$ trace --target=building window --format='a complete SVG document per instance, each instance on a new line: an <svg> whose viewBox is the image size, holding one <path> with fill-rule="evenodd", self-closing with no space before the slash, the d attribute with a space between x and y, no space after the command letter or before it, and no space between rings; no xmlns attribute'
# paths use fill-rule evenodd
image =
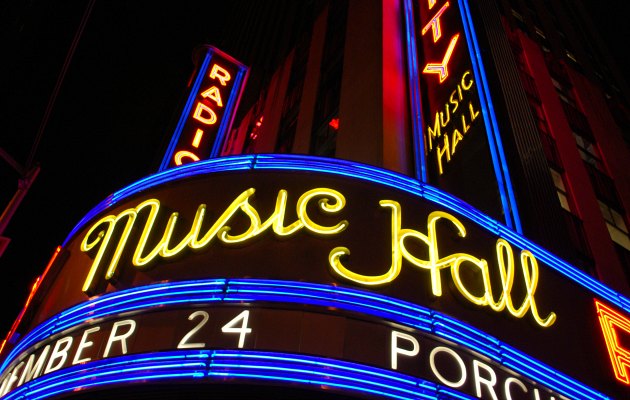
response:
<svg viewBox="0 0 630 400"><path fill-rule="evenodd" d="M576 102L575 96L571 87L564 85L554 78L552 76L552 82L560 99L566 103L574 107L577 107Z"/></svg>
<svg viewBox="0 0 630 400"><path fill-rule="evenodd" d="M574 132L579 135L594 142L594 140L590 126L586 117L580 110L571 104L567 102L562 102L563 110L567 119L567 121Z"/></svg>
<svg viewBox="0 0 630 400"><path fill-rule="evenodd" d="M602 160L601 154L597 146L594 142L575 132L572 132L575 138L579 153L584 162L589 164L598 169L599 171L606 172L606 170Z"/></svg>
<svg viewBox="0 0 630 400"><path fill-rule="evenodd" d="M602 201L598 200L599 206L611 237L613 241L627 250L630 251L630 238L625 218L622 214Z"/></svg>
<svg viewBox="0 0 630 400"><path fill-rule="evenodd" d="M563 175L562 173L550 167L550 172L556 189L560 204L566 211L572 212L573 207L571 206L572 202L568 193Z"/></svg>
<svg viewBox="0 0 630 400"><path fill-rule="evenodd" d="M511 14L513 18L513 20L516 26L522 31L526 33L528 32L527 26L524 19L523 15L514 9L511 9Z"/></svg>
<svg viewBox="0 0 630 400"><path fill-rule="evenodd" d="M595 193L596 197L600 200L620 210L621 206L613 180L607 175L589 164L585 163L585 166Z"/></svg>
<svg viewBox="0 0 630 400"><path fill-rule="evenodd" d="M581 219L570 211L563 211L563 215L568 232L569 241L576 252L574 259L572 260L576 266L589 273L592 273L593 269L593 263L591 251L584 233L583 223Z"/></svg>
<svg viewBox="0 0 630 400"><path fill-rule="evenodd" d="M630 251L623 247L616 244L615 245L615 249L616 251L623 268L626 276L630 284Z"/></svg>
<svg viewBox="0 0 630 400"><path fill-rule="evenodd" d="M528 96L534 101L539 102L539 95L533 78L526 72L523 69L519 68L520 77L524 88Z"/></svg>

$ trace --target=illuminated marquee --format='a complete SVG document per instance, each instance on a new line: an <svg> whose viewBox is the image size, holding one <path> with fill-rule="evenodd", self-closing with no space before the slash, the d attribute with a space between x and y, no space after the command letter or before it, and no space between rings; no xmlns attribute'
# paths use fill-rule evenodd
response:
<svg viewBox="0 0 630 400"><path fill-rule="evenodd" d="M454 159L458 149L458 144L467 138L472 124L478 120L479 112L479 103L474 75L471 69L470 61L466 59L466 45L464 39L459 39L462 34L461 22L457 21L458 6L451 7L450 1L441 2L429 0L418 0L419 20L421 28L419 41L423 56L421 86L426 86L424 98L429 112L425 114L425 149L429 152L431 162L438 175L443 175L445 166Z"/></svg>
<svg viewBox="0 0 630 400"><path fill-rule="evenodd" d="M223 243L244 245L270 228L278 237L291 236L303 228L318 235L338 235L348 227L350 221L342 220L331 226L323 226L314 222L307 211L310 201L317 199L320 211L331 214L336 214L342 211L346 203L345 195L331 188L318 188L307 191L298 198L296 208L298 219L285 227L288 192L282 189L277 194L274 212L264 221L249 200L257 190L249 188L239 194L211 225L207 232L202 232L207 204L200 204L197 208L192 224L183 238L174 244L170 244L178 219L179 212L172 212L162 232L155 232L155 223L160 207L160 200L149 199L116 215L109 215L96 222L89 230L81 243L81 251L90 252L98 246L93 262L83 286L83 291L92 295L97 285L96 278L105 254L111 253L109 264L104 275L105 280L111 280L115 278L121 256L127 247L131 229L141 229L141 234L133 250L131 264L138 268L143 268L158 256L164 259L176 256L186 248L200 250L208 246L215 238ZM429 214L427 224L427 235L412 229L401 227L402 211L400 203L390 200L380 200L380 206L391 210L391 265L387 273L376 276L368 276L351 271L342 264L341 258L350 256L350 250L345 247L334 247L329 254L329 264L336 275L359 284L370 286L390 283L400 275L403 259L415 267L430 271L432 295L442 296L441 269L450 269L454 285L463 298L478 306L487 306L495 312L506 310L515 317L522 318L529 312L536 323L542 327L550 327L557 318L554 312L543 318L539 315L534 295L538 285L539 273L537 260L529 251L521 251L520 270L525 289L525 295L520 306L514 307L512 290L516 276L513 249L509 243L501 239L496 242L497 268L491 268L487 260L460 252L441 257L436 225L441 218L455 225L459 237L466 237L466 227L452 214L437 211ZM482 295L473 294L475 285L463 278L462 269L474 269L481 276ZM248 220L245 231L239 234L231 235L230 221L239 210ZM411 240L419 241L428 247L429 259L424 260L413 254L404 242ZM501 292L499 299L494 299L491 274L499 275ZM125 225L113 248L109 246L116 226L122 220ZM134 226L138 216L145 209L149 210L143 227ZM161 238L146 255L147 240L150 236Z"/></svg>
<svg viewBox="0 0 630 400"><path fill-rule="evenodd" d="M211 46L207 46L202 49L205 53L198 57L199 65L193 80L189 96L161 166L161 170L220 155L225 135L229 132L238 103L247 78L248 68L221 51Z"/></svg>
<svg viewBox="0 0 630 400"><path fill-rule="evenodd" d="M250 155L202 161L153 175L111 195L80 222L54 258L1 352L0 391L9 399L27 398L34 393L64 393L87 390L85 375L96 388L118 379L138 385L169 379L160 360L187 360L212 354L199 369L207 379L251 374L285 382L303 372L316 374L316 365L327 365L320 375L304 377L307 382L330 382L330 368L339 368L339 388L346 388L350 376L360 390L392 390L391 395L429 393L436 398L529 399L607 400L627 397L628 387L622 380L627 371L624 337L629 301L517 234L446 193L412 179L356 163L293 155ZM228 354L235 358L228 373L218 358ZM375 389L374 376L392 379ZM593 307L593 298L616 313ZM188 376L186 368L169 371ZM401 379L415 384L401 389ZM115 368L125 363L136 367Z"/></svg>
<svg viewBox="0 0 630 400"><path fill-rule="evenodd" d="M116 316L105 321L80 325L62 334L41 342L25 353L3 377L0 389L0 397L38 378L53 376L67 368L102 360L114 360L118 357L144 353L156 353L165 349L176 350L242 349L246 351L275 350L286 354L297 353L312 346L306 338L303 343L295 340L277 340L278 335L283 336L277 327L282 325L284 330L299 334L310 321L318 321L324 324L337 317L318 313L257 307L197 306L193 308L182 309L175 308L147 311L124 316ZM566 398L538 384L534 384L494 362L439 340L433 335L415 330L400 331L385 325L347 318L345 340L352 342L360 341L366 330L372 331L374 345L369 352L354 347L343 351L343 359L353 362L365 362L367 357L385 373L389 370L426 379L480 398L508 400L525 393L530 393L539 400L563 399ZM329 353L335 346L336 338L326 337L319 339L319 347ZM175 330L156 323L166 320L179 327ZM282 323L289 320L291 324Z"/></svg>

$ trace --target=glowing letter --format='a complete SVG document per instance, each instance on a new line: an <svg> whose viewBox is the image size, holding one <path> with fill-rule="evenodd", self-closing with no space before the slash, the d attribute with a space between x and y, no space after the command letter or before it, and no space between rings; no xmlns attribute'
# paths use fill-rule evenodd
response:
<svg viewBox="0 0 630 400"><path fill-rule="evenodd" d="M65 362L67 358L69 349L73 342L73 338L69 336L60 339L56 342L44 372L46 374L50 372L55 371L61 368ZM57 361L55 360L59 360L56 365L53 364Z"/></svg>
<svg viewBox="0 0 630 400"><path fill-rule="evenodd" d="M329 263L335 273L351 281L370 286L384 284L392 281L400 274L402 257L401 256L399 243L402 241L398 238L401 232L401 208L399 203L391 200L382 200L378 203L383 207L388 207L392 209L392 216L391 220L392 236L391 242L392 252L392 263L389 270L385 273L381 275L373 276L362 275L351 271L344 267L340 260L341 257L350 255L349 249L342 247L337 247L332 250L329 255Z"/></svg>
<svg viewBox="0 0 630 400"><path fill-rule="evenodd" d="M205 311L196 311L189 315L188 320L192 321L194 319L199 316L201 317L201 321L183 337L177 347L178 349L195 348L201 348L205 347L205 342L192 343L188 343L188 340L194 335L208 322L209 318L209 314Z"/></svg>
<svg viewBox="0 0 630 400"><path fill-rule="evenodd" d="M18 386L22 385L22 384L40 376L41 375L44 363L50 349L50 345L47 345L42 352L39 357L36 363L35 360L35 354L31 354L28 359L25 367L22 373Z"/></svg>
<svg viewBox="0 0 630 400"><path fill-rule="evenodd" d="M316 234L327 235L339 233L346 229L348 222L344 220L333 226L327 227L320 225L312 221L308 215L307 210L307 206L310 200L316 197L323 197L318 201L319 209L325 213L335 213L344 208L346 200L342 194L332 189L322 188L318 188L306 192L298 199L297 206L298 215L304 226L308 230ZM329 202L329 197L334 201L331 205Z"/></svg>
<svg viewBox="0 0 630 400"><path fill-rule="evenodd" d="M219 107L223 107L221 96L219 90L216 86L212 86L201 94L202 97L210 99L214 101Z"/></svg>
<svg viewBox="0 0 630 400"><path fill-rule="evenodd" d="M434 127L433 128L429 125L427 126L427 130L428 134L427 134L429 145L429 149L433 149L433 139L441 136L441 127L440 123L439 112L436 112Z"/></svg>
<svg viewBox="0 0 630 400"><path fill-rule="evenodd" d="M245 310L226 324L221 329L223 333L238 333L239 335L238 348L243 348L246 335L251 333L252 329L248 327L249 310ZM235 327L240 320L240 327Z"/></svg>
<svg viewBox="0 0 630 400"><path fill-rule="evenodd" d="M135 220L139 211L148 206L152 208L159 207L159 201L152 199L146 201L131 209L128 209L115 216L111 215L105 217L100 220L89 230L81 244L81 251L87 252L94 248L102 239L102 242L95 257L83 287L83 291L89 294L94 290L94 286L93 282L101 261L112 237L115 225L124 218L127 218L127 222L124 228L117 246L106 273L106 278L111 279L114 275L121 255L123 251ZM106 231L102 230L97 234L95 239L91 241L88 239L94 234L92 233L104 223L107 227Z"/></svg>
<svg viewBox="0 0 630 400"><path fill-rule="evenodd" d="M467 373L465 365L462 359L456 352L451 349L442 346L438 346L431 351L430 356L430 366L432 371L437 378L444 384L450 387L461 387L465 382L467 378ZM438 353L445 353L451 356L457 363L460 370L461 376L459 380L454 382L447 379L440 373L438 371L435 364L435 358Z"/></svg>
<svg viewBox="0 0 630 400"><path fill-rule="evenodd" d="M192 160L193 161L198 161L200 160L198 156L191 152L182 150L177 152L174 157L175 163L178 167L184 163L183 160L184 158L188 158Z"/></svg>
<svg viewBox="0 0 630 400"><path fill-rule="evenodd" d="M630 333L630 319L620 314L595 299L595 303L600 324L616 379L625 384L630 386L630 352L627 348L622 348L615 328L618 328L626 333Z"/></svg>
<svg viewBox="0 0 630 400"><path fill-rule="evenodd" d="M504 388L505 396L507 400L513 400L510 388L513 383L520 387L523 392L526 393L528 392L527 388L524 383L517 379L512 377L508 377L510 378L507 378L504 384Z"/></svg>
<svg viewBox="0 0 630 400"><path fill-rule="evenodd" d="M2 384L0 387L0 396L4 396L9 390L9 382L11 377L10 373L2 382Z"/></svg>
<svg viewBox="0 0 630 400"><path fill-rule="evenodd" d="M20 362L16 367L15 366L9 375L5 380L3 383L2 388L2 393L0 393L0 395L4 395L12 389L13 385L17 380L18 382L18 372L20 368L24 366L24 362Z"/></svg>
<svg viewBox="0 0 630 400"><path fill-rule="evenodd" d="M126 339L130 336L135 332L136 324L134 320L128 319L130 320L125 320L116 322L113 326L109 337L107 343L103 356L103 358L108 357L112 344L117 341L121 342L121 346L122 354L126 354L128 350L127 347ZM124 325L130 326L129 327L128 331L120 335L117 334L119 327Z"/></svg>
<svg viewBox="0 0 630 400"><path fill-rule="evenodd" d="M442 286L440 274L441 269L450 267L451 263L457 258L457 255L451 255L440 259L436 231L436 225L438 220L445 219L451 222L458 230L458 234L461 238L466 236L466 230L462 223L455 217L447 213L439 211L434 211L428 215L427 225L428 231L426 235L414 230L406 229L400 239L401 243L401 250L405 259L409 261L415 266L424 269L429 269L431 274L431 280L432 292L434 296L438 297L442 295ZM404 242L407 237L412 237L418 239L423 242L428 246L429 254L429 261L419 259L411 254L407 249Z"/></svg>
<svg viewBox="0 0 630 400"><path fill-rule="evenodd" d="M216 64L214 64L209 75L209 78L214 79L218 79L220 82L222 86L226 86L227 82L231 79L231 77L228 71Z"/></svg>
<svg viewBox="0 0 630 400"><path fill-rule="evenodd" d="M217 120L217 116L211 108L200 102L198 102L194 113L193 118L206 125L211 125L215 124ZM203 112L205 112L209 115L206 117L202 116Z"/></svg>
<svg viewBox="0 0 630 400"><path fill-rule="evenodd" d="M396 370L398 365L397 359L399 354L407 356L412 357L418 354L420 349L420 346L417 340L413 336L400 332L392 331L391 338L391 368ZM411 344L412 349L407 349L398 347L398 339L403 339Z"/></svg>
<svg viewBox="0 0 630 400"><path fill-rule="evenodd" d="M469 70L462 75L461 82L461 86L465 91L469 90L472 86L474 82L474 81L471 76L469 83L466 83L465 81L467 76L471 75L473 73Z"/></svg>
<svg viewBox="0 0 630 400"><path fill-rule="evenodd" d="M90 347L94 344L92 341L87 341L88 335L92 333L100 330L100 326L98 326L85 330L77 348L75 356L73 360L72 365L73 365L89 361L92 359L88 357L82 359L80 358L82 352L85 348Z"/></svg>
<svg viewBox="0 0 630 400"><path fill-rule="evenodd" d="M203 137L204 131L200 129L197 129L193 140L193 147L198 148Z"/></svg>
<svg viewBox="0 0 630 400"><path fill-rule="evenodd" d="M455 129L452 134L452 140L451 155L455 154L457 145L459 141L463 140L463 137L459 130ZM462 118L463 120L463 115Z"/></svg>
<svg viewBox="0 0 630 400"><path fill-rule="evenodd" d="M444 155L445 153L447 162L450 162L451 158L450 157L451 154L450 149L448 135L444 135L444 144L441 148L439 147L438 146L437 153L437 159L439 171L440 176L443 172L442 161L443 154Z"/></svg>
<svg viewBox="0 0 630 400"><path fill-rule="evenodd" d="M473 360L474 380L475 382L476 394L478 398L483 398L481 388L482 384L486 386L493 400L499 400L495 392L494 387L496 385L497 381L496 373L494 371L491 367L477 360ZM480 369L484 369L489 374L489 378L482 378L480 374Z"/></svg>

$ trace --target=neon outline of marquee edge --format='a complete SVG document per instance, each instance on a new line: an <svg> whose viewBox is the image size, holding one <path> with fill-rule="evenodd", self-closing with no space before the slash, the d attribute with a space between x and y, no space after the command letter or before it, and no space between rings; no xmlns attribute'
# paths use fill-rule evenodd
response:
<svg viewBox="0 0 630 400"><path fill-rule="evenodd" d="M241 81L245 81L249 71L247 67L228 55L213 46L207 46L203 61L194 82L190 93L166 152L158 171L161 172L167 169L173 155L188 116L198 94L201 83L212 59L215 54L233 64L239 69L223 115L211 152L210 157L217 157L228 129L231 127L234 117L234 112L240 100L243 90ZM226 119L225 116L231 116Z"/></svg>
<svg viewBox="0 0 630 400"><path fill-rule="evenodd" d="M475 76L481 81L478 91L490 153L501 199L502 206L508 227L513 227L517 232L522 233L522 228L517 205L496 118L483 64L467 1L458 0L460 14L468 47L469 53ZM428 182L426 167L426 162L424 152L421 101L418 91L419 85L418 63L416 57L416 43L414 29L412 0L404 0L404 7L407 42L407 62L409 70L410 91L415 160L419 160L420 166L416 165L416 175L424 182Z"/></svg>
<svg viewBox="0 0 630 400"><path fill-rule="evenodd" d="M259 154L222 157L197 162L170 169L141 179L109 196L84 216L74 228L62 244L64 248L75 234L97 215L124 199L138 193L167 182L210 173L268 170L287 171L308 171L343 176L371 182L403 191L441 206L471 220L494 235L504 239L517 247L531 251L536 258L558 272L619 308L630 314L630 300L599 282L526 238L472 207L458 198L429 185L395 172L368 165L350 161L310 156L283 154Z"/></svg>
<svg viewBox="0 0 630 400"><path fill-rule="evenodd" d="M60 335L87 322L94 324L112 315L130 314L171 305L180 306L207 304L245 304L254 302L307 304L325 308L335 308L392 321L401 325L407 326L463 346L556 392L574 399L608 399L608 397L499 340L463 322L425 307L394 298L366 291L338 286L290 281L279 281L256 279L208 279L204 280L162 283L134 288L102 295L64 311L44 322L27 334L5 359L1 367L3 373L15 362L18 355L23 354L37 343L55 335ZM4 398L9 399L49 380L59 379L75 366L42 376L11 391ZM130 360L151 358L146 354L125 356ZM285 377L278 371L278 379L289 380L293 372L287 369ZM282 355L298 360L311 357L286 353ZM244 359L254 351L235 351ZM316 357L326 363L351 363ZM385 375L399 375L401 373L379 369ZM92 361L88 365L97 364L111 359ZM463 398L472 398L448 388ZM401 374L414 381L423 379ZM79 374L77 380L84 380L85 376Z"/></svg>
<svg viewBox="0 0 630 400"><path fill-rule="evenodd" d="M153 381L180 380L184 378L199 380L206 378L206 383L219 382L232 378L243 379L248 383L261 380L286 381L306 387L311 386L321 389L348 390L363 393L375 394L395 399L453 399L472 400L474 398L423 380L364 365L318 357L296 355L272 352L248 352L224 350L188 350L175 352L163 352L144 357L124 356L100 361L85 367L81 365L69 368L62 373L54 373L47 375L48 379L35 380L24 385L6 395L5 399L17 399L30 389L36 394L27 398L35 400L70 392L75 392L100 386L115 385Z"/></svg>

